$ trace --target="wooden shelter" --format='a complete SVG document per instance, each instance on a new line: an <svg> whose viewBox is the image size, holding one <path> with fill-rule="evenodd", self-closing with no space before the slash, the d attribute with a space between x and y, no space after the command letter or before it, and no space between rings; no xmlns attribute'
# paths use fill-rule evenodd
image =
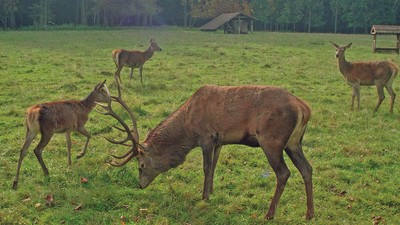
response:
<svg viewBox="0 0 400 225"><path fill-rule="evenodd" d="M388 25L373 25L370 32L373 36L373 51L374 53L378 51L396 51L398 55L399 54L400 42L400 26ZM382 48L377 48L376 45L377 36L378 34L385 35L396 35L397 37L397 43L396 48L387 48L380 47Z"/></svg>
<svg viewBox="0 0 400 225"><path fill-rule="evenodd" d="M222 14L199 28L202 31L216 31L218 28L223 27L225 33L246 34L250 31L251 32L253 31L254 21L256 18L247 15L240 12L237 12L233 13L228 13Z"/></svg>

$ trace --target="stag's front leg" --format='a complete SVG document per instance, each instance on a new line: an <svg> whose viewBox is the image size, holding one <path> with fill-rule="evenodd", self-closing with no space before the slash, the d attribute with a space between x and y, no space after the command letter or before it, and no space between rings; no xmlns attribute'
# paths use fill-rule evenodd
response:
<svg viewBox="0 0 400 225"><path fill-rule="evenodd" d="M213 151L213 155L212 170L212 175L211 182L210 193L213 193L213 183L215 171L218 160L222 146L218 147L215 147Z"/></svg>
<svg viewBox="0 0 400 225"><path fill-rule="evenodd" d="M130 73L129 80L130 82L133 77L133 74L134 68L132 68L134 67L130 68Z"/></svg>
<svg viewBox="0 0 400 225"><path fill-rule="evenodd" d="M142 78L142 72L143 66L142 64L139 68L140 77L141 83L143 83Z"/></svg>
<svg viewBox="0 0 400 225"><path fill-rule="evenodd" d="M212 183L212 176L213 148L211 147L202 147L203 159L204 182L203 194L202 199L204 200L208 200L211 191Z"/></svg>

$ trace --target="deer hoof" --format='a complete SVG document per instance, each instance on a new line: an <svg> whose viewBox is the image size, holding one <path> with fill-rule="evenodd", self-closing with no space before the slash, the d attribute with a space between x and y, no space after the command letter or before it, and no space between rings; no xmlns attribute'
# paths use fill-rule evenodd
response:
<svg viewBox="0 0 400 225"><path fill-rule="evenodd" d="M77 159L78 159L84 156L85 154L85 152L81 152L77 155Z"/></svg>

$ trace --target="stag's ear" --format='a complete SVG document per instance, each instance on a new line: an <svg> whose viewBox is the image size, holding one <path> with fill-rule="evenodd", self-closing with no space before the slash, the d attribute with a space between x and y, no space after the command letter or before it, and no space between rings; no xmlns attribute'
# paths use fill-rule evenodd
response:
<svg viewBox="0 0 400 225"><path fill-rule="evenodd" d="M344 47L346 48L346 49L351 47L352 43L350 43Z"/></svg>
<svg viewBox="0 0 400 225"><path fill-rule="evenodd" d="M339 46L331 41L331 43L335 48L339 48Z"/></svg>
<svg viewBox="0 0 400 225"><path fill-rule="evenodd" d="M154 38L151 38L150 43L155 43L155 42Z"/></svg>

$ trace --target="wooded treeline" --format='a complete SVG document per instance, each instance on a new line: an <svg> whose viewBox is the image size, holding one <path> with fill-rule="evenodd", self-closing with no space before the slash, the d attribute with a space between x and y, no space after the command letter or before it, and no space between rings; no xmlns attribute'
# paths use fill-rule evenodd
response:
<svg viewBox="0 0 400 225"><path fill-rule="evenodd" d="M53 25L74 25L112 27L121 26L149 26L168 25L190 27L199 27L214 17L224 13L241 11L258 19L255 28L259 30L270 30L304 32L367 33L373 24L400 24L400 0L0 0L0 26L4 29L16 29L33 26L39 29L45 29Z"/></svg>

